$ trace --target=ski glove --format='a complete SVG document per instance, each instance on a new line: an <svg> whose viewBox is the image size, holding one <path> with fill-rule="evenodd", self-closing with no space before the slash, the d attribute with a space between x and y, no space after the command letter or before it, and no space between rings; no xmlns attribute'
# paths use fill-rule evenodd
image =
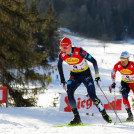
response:
<svg viewBox="0 0 134 134"><path fill-rule="evenodd" d="M111 93L113 88L114 90L116 86L116 83L114 81L109 87L110 94Z"/></svg>
<svg viewBox="0 0 134 134"><path fill-rule="evenodd" d="M61 85L64 90L67 91L66 82L61 82Z"/></svg>
<svg viewBox="0 0 134 134"><path fill-rule="evenodd" d="M96 77L95 80L95 81L97 84L98 85L102 86L102 83L100 77Z"/></svg>

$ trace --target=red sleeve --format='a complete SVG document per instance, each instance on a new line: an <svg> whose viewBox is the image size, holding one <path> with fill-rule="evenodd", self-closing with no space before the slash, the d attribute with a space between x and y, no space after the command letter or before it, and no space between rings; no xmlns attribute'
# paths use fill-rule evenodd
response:
<svg viewBox="0 0 134 134"><path fill-rule="evenodd" d="M115 64L113 69L111 73L111 77L113 82L115 82L116 77L116 73L118 70L118 65L120 63Z"/></svg>

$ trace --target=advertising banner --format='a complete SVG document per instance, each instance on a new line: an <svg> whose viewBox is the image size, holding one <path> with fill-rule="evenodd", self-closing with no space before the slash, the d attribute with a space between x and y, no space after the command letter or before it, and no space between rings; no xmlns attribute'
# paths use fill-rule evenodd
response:
<svg viewBox="0 0 134 134"><path fill-rule="evenodd" d="M7 103L7 87L0 87L0 103Z"/></svg>
<svg viewBox="0 0 134 134"><path fill-rule="evenodd" d="M114 112L113 111L112 109L113 107L113 109L118 111L119 112L126 112L125 107L123 103L122 96L116 96L116 100L115 102L115 97L113 96L107 96L108 99L111 105L111 106L109 104L105 97L102 95L97 95L98 97L102 102L106 111L110 112ZM81 112L90 113L99 112L92 100L87 96L85 95L75 95L75 99L77 104L77 107L80 113ZM71 112L71 108L69 104L67 95L65 94L61 94L60 99L60 111L69 112ZM112 106L112 108L111 107Z"/></svg>

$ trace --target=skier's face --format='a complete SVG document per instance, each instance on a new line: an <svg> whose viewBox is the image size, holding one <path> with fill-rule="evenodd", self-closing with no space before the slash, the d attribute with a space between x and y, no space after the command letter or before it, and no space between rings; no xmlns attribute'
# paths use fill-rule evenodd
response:
<svg viewBox="0 0 134 134"><path fill-rule="evenodd" d="M65 54L71 54L72 48L72 46L68 45L70 46L65 47L67 46L63 47L61 47L61 51Z"/></svg>
<svg viewBox="0 0 134 134"><path fill-rule="evenodd" d="M122 58L120 58L122 66L127 66L128 62L128 59Z"/></svg>

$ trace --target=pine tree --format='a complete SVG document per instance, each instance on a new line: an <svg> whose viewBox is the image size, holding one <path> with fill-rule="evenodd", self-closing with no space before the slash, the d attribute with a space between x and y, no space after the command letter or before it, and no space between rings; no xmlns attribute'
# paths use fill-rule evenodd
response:
<svg viewBox="0 0 134 134"><path fill-rule="evenodd" d="M35 67L41 66L42 64L42 60L47 58L47 54L41 54L36 52L35 49L35 45L36 43L32 36L37 30L38 23L37 18L37 14L32 13L28 12L25 11L25 4L24 0L0 0L0 53L0 85L2 86L6 86L9 90L9 94L14 105L17 106L31 106L35 105L36 102L34 97L28 98L24 98L25 93L27 93L23 91L27 91L30 89L28 85L32 83L32 84L36 84L38 80L38 82L43 86L41 87L45 87L45 83L44 83L47 79L48 78L43 75L37 74L35 71ZM22 90L18 90L20 86Z"/></svg>
<svg viewBox="0 0 134 134"><path fill-rule="evenodd" d="M48 5L44 18L45 21L43 25L42 26L41 33L42 31L43 41L43 51L49 51L49 56L50 60L55 60L56 56L57 57L59 50L59 35L58 30L59 26L60 26L57 18L56 13L54 9L53 4L50 2Z"/></svg>
<svg viewBox="0 0 134 134"><path fill-rule="evenodd" d="M33 35L36 40L37 38L37 43L38 45L36 47L37 52L46 53L48 53L48 56L50 60L55 60L55 58L57 58L59 50L59 36L58 29L60 25L59 24L56 14L55 10L52 3L51 2L49 3L47 8L46 9L45 14L42 18L40 11L39 4L37 1L33 0L32 1L32 2L29 8L29 10L33 12L33 11L37 13L38 17L39 15L38 22L41 24L39 25L38 26L38 31L33 34L35 35Z"/></svg>

